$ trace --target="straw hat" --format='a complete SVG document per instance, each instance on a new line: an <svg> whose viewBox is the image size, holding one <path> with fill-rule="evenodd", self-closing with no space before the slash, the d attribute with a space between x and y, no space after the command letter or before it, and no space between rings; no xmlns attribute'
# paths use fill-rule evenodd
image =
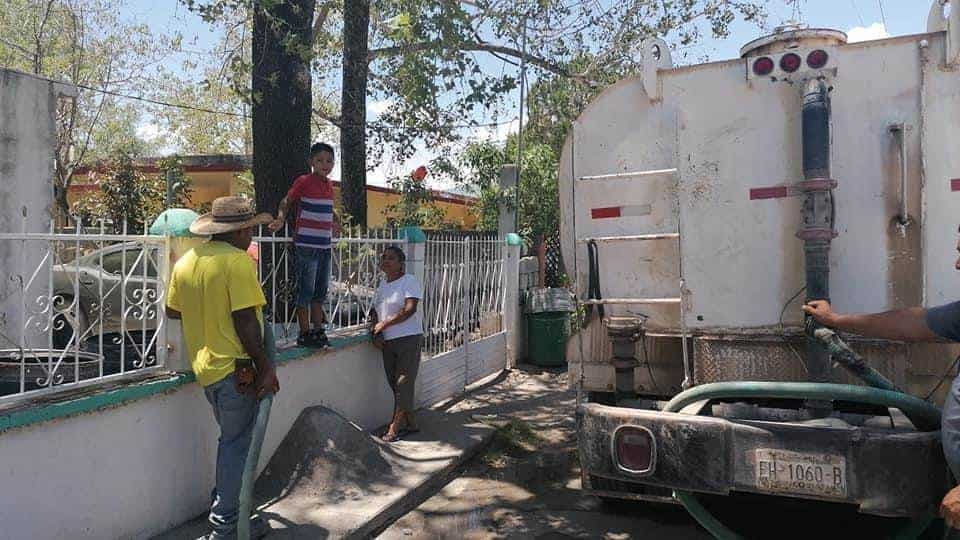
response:
<svg viewBox="0 0 960 540"><path fill-rule="evenodd" d="M256 214L251 201L247 198L234 196L216 198L212 205L212 211L197 218L190 226L190 232L199 235L212 235L226 233L269 223L273 219L271 215L267 213Z"/></svg>

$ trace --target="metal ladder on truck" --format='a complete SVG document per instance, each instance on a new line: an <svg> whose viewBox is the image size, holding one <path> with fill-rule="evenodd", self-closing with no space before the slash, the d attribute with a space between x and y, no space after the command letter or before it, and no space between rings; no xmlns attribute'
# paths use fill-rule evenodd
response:
<svg viewBox="0 0 960 540"><path fill-rule="evenodd" d="M575 239L574 254L574 264L575 274L579 282L577 265L576 246L580 244L592 244L630 242L644 242L677 240L678 252L681 253L680 214L678 208L677 215L677 232L654 233L578 238L576 228L577 215L576 206L576 187L579 182L602 180L641 179L659 178L668 176L678 181L678 169L672 168L600 175L575 177L572 183L573 235ZM684 377L682 384L684 390L692 387L692 371L690 363L687 339L688 335L685 318L685 308L683 300L685 285L682 269L682 256L678 260L679 289L677 297L655 297L641 298L637 297L613 298L591 298L589 287L587 289L587 299L581 300L577 294L578 303L585 306L602 305L678 305L680 312L680 331ZM584 369L582 338L580 336L580 384L583 385ZM578 282L577 291L581 290ZM599 259L599 249L596 255Z"/></svg>

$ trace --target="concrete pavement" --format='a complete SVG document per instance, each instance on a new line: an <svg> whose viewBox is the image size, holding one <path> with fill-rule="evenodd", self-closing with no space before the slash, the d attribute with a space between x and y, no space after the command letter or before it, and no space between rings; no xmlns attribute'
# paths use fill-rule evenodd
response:
<svg viewBox="0 0 960 540"><path fill-rule="evenodd" d="M420 411L417 418L422 430L395 443L388 444L326 407L313 407L303 411L258 479L256 486L257 507L274 529L267 538L286 539L365 538L384 527L425 500L447 483L456 469L483 449L493 436L495 428L473 420L469 411L453 412L434 409ZM157 538L164 540L196 539L208 530L205 514Z"/></svg>

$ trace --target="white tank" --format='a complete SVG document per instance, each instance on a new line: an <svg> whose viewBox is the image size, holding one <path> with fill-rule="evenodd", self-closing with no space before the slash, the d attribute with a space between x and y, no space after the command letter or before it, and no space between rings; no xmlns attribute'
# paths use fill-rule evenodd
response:
<svg viewBox="0 0 960 540"><path fill-rule="evenodd" d="M805 81L821 77L831 89L831 153L836 237L832 242L830 262L831 299L836 309L847 312L873 312L915 305L931 306L960 299L960 276L954 268L960 211L960 157L953 138L960 128L960 10L953 10L948 23L939 2L934 2L928 34L849 44L841 31L791 28L745 45L740 59L673 68L665 42L653 41L643 46L644 74L618 82L600 94L574 123L560 160L561 245L567 273L575 278L581 300L588 298L589 266L585 239L597 237L600 292L603 298L663 299L658 303L606 305L606 315L646 318L647 335L662 342L646 344L652 370L643 365L636 375L638 390L650 390L661 369L660 394L678 390L682 365L678 336L687 331L693 338L690 354L695 383L747 378L755 380L805 379L787 335L798 334L805 281L803 242L797 238L802 204L795 185L802 180L801 102ZM568 359L576 374L582 355L587 389L611 390L613 382L606 331L595 317L585 332L569 341ZM929 367L898 367L901 385L916 374L921 388L943 369L939 356ZM881 366L898 361L890 344L879 344L873 360ZM799 68L785 72L797 58Z"/></svg>

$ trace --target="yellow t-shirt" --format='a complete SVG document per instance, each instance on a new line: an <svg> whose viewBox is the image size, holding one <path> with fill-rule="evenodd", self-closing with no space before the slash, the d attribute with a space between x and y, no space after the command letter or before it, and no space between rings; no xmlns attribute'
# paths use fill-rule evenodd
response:
<svg viewBox="0 0 960 540"><path fill-rule="evenodd" d="M234 328L232 312L252 307L256 308L258 318L262 324L262 308L266 303L252 260L246 252L224 242L211 241L189 251L175 264L168 291L167 306L181 313L183 331L192 368L199 383L208 387L233 373L235 360L248 357Z"/></svg>

